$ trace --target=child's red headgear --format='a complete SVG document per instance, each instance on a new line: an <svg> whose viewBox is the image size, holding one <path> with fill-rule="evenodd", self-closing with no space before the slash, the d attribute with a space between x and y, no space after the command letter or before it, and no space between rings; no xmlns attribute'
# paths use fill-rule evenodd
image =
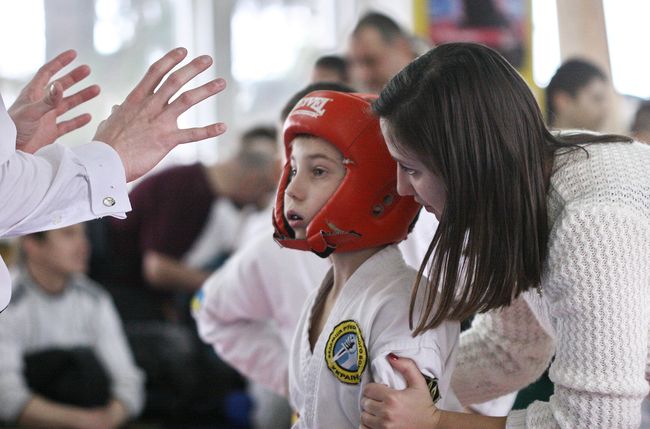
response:
<svg viewBox="0 0 650 429"><path fill-rule="evenodd" d="M273 216L276 241L283 247L312 251L324 257L334 252L346 252L398 242L406 238L420 208L413 198L399 196L396 190L396 164L388 152L381 133L378 118L371 113L370 103L377 96L326 91L314 91L302 98L290 113L284 125L284 141L287 160L280 180ZM339 187L306 227L306 239L294 239L294 233L284 215L284 201L285 191L290 179L292 142L295 137L303 134L319 137L334 145L342 153L347 172Z"/></svg>

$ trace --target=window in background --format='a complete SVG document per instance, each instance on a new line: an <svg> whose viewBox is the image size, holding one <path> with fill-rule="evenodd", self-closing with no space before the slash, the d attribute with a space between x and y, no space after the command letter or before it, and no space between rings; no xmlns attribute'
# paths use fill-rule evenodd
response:
<svg viewBox="0 0 650 429"><path fill-rule="evenodd" d="M338 26L342 12L355 3L348 0L239 0L234 4L230 30L230 46L232 62L232 84L230 88L236 93L231 102L233 124L230 129L236 136L248 127L262 123L275 124L282 106L293 93L306 85L313 62L322 54L341 53L342 38Z"/></svg>
<svg viewBox="0 0 650 429"><path fill-rule="evenodd" d="M151 63L171 48L182 45L188 48L189 57L207 53L214 55L211 42L213 31L211 19L214 14L214 2L209 0L75 0L22 0L18 1L0 1L0 89L6 105L10 105L22 87L45 61L70 48L77 50L79 56L74 65L89 64L93 70L91 76L73 89L77 90L92 84L99 84L103 90L100 96L87 104L70 112L69 118L86 110L94 117L90 124L60 139L62 143L74 145L91 140L100 121L109 115L113 105L121 102L140 79ZM191 110L179 118L179 126L184 129L217 121L216 100L208 100L196 109ZM215 152L215 139L209 142L180 147L171 154L169 162L193 162L199 159L209 159ZM217 76L213 68L186 89L197 86Z"/></svg>
<svg viewBox="0 0 650 429"><path fill-rule="evenodd" d="M99 54L108 55L116 53L125 45L132 40L135 33L135 27L138 17L134 11L130 6L130 1L126 0L95 0L94 48Z"/></svg>
<svg viewBox="0 0 650 429"><path fill-rule="evenodd" d="M0 59L0 74L2 94L6 104L9 105L17 96L23 82L31 76L45 60L45 22L43 0L23 0L19 1L6 1L0 2Z"/></svg>
<svg viewBox="0 0 650 429"><path fill-rule="evenodd" d="M314 43L310 27L312 16L310 8L304 5L284 5L280 2L265 4L251 0L243 0L237 3L231 22L232 68L233 75L239 82L256 82L281 78L288 74L297 62L299 53L305 46Z"/></svg>
<svg viewBox="0 0 650 429"><path fill-rule="evenodd" d="M540 87L546 87L551 78L560 64L560 55L559 32L556 3L555 0L532 0L532 38L533 60L533 77L536 84Z"/></svg>
<svg viewBox="0 0 650 429"><path fill-rule="evenodd" d="M645 98L650 97L650 58L645 50L646 44L650 37L650 28L646 22L650 16L650 2L633 0L603 0L612 74L613 84L619 93Z"/></svg>

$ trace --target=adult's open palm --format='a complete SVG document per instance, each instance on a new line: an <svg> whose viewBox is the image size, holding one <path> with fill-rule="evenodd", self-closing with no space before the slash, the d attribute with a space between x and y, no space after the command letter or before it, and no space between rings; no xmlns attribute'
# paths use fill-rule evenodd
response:
<svg viewBox="0 0 650 429"><path fill-rule="evenodd" d="M172 73L163 81L164 76L168 73L186 57L187 51L183 48L176 48L151 65L143 78L121 105L115 107L111 115L101 123L95 136L95 140L107 143L117 151L124 165L127 181L136 179L151 169L171 150L180 144L197 141L217 136L226 130L224 123L214 123L206 126L186 129L178 129L177 118L191 107L223 90L226 82L220 78L215 79L196 88L184 92L170 102L171 98L186 84L208 68L212 63L210 56L200 56Z"/></svg>

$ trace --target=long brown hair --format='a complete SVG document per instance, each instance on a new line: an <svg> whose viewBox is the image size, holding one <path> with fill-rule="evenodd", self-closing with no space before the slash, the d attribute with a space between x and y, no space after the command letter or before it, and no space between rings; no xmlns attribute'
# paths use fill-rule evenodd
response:
<svg viewBox="0 0 650 429"><path fill-rule="evenodd" d="M376 113L387 121L399 147L416 156L445 182L447 198L438 228L420 268L410 307L411 324L414 315L415 299L426 264L432 258L424 299L414 335L437 326L446 319L461 320L474 314L507 305L522 292L540 284L543 264L546 257L549 231L546 208L549 169L557 149L580 150L580 144L631 140L622 136L577 133L567 138L553 136L545 126L541 112L529 88L514 68L498 53L481 45L466 43L450 43L433 49L415 60L390 81L373 106Z"/></svg>

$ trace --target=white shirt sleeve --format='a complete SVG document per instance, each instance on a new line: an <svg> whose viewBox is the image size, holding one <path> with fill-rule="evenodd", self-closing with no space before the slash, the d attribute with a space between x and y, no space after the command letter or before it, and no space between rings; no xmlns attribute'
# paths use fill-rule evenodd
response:
<svg viewBox="0 0 650 429"><path fill-rule="evenodd" d="M123 218L125 212L131 209L129 201L124 170L118 155L110 146L100 142L94 142L71 149L55 143L43 148L33 155L16 151L0 165L0 199L3 203L3 209L0 218L0 237L15 236L37 231L58 228L107 215Z"/></svg>
<svg viewBox="0 0 650 429"><path fill-rule="evenodd" d="M108 215L123 218L130 207L124 169L118 154L109 146L100 142L93 142L71 149L55 143L43 148L33 155L17 151L15 146L16 129L8 114L0 96L0 199L3 209L0 213L0 237L14 236L32 232L57 228ZM6 308L11 294L5 264L0 260L0 310Z"/></svg>

